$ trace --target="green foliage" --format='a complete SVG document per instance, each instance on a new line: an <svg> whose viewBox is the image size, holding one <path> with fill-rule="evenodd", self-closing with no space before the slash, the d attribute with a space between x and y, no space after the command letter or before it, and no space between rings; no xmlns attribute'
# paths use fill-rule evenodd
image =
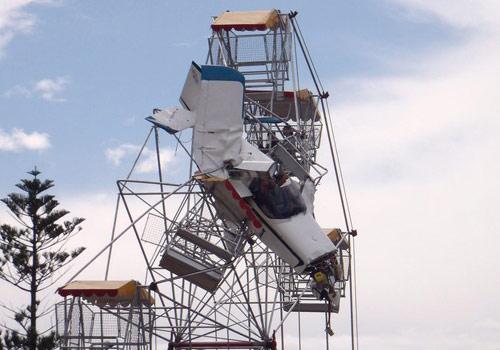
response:
<svg viewBox="0 0 500 350"><path fill-rule="evenodd" d="M20 330L3 329L0 341L0 349L29 349L50 350L56 346L54 333L39 335L37 328L37 320L46 310L39 310L39 301L37 297L40 292L50 287L55 275L59 274L61 270L81 254L86 249L82 247L69 251L65 251L65 245L69 239L81 230L80 224L85 220L77 217L70 220L62 220L69 212L63 209L58 209L59 203L53 195L43 193L54 186L53 180L38 180L39 171L35 169L30 174L33 179L22 179L16 186L22 193L11 193L1 200L7 207L18 225L14 226L6 224L0 224L0 279L16 287L30 295L30 302L27 307L15 310L4 307L13 313L12 319L19 325Z"/></svg>

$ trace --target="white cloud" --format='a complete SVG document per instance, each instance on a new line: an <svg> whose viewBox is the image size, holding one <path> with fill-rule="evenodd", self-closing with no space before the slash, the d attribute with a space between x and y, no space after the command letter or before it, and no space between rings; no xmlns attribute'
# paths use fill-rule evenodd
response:
<svg viewBox="0 0 500 350"><path fill-rule="evenodd" d="M439 20L464 34L460 45L441 46L434 52L414 53L403 62L412 74L389 74L333 83L337 97L334 107L337 137L357 232L357 250L361 347L373 349L473 349L497 349L500 341L498 330L500 319L496 312L499 308L500 281L497 276L500 266L496 249L500 243L497 209L500 205L500 166L497 161L500 144L499 102L500 98L500 2L428 2L398 1L407 11L417 11L429 21ZM337 207L319 203L330 203L337 190L331 179L323 184L318 193L317 216L323 226L340 224L343 220ZM321 152L325 160L327 151L324 146Z"/></svg>
<svg viewBox="0 0 500 350"><path fill-rule="evenodd" d="M22 85L16 85L4 92L3 96L7 98L11 98L19 96L21 97L25 97L26 98L31 97L32 93L31 90L26 87Z"/></svg>
<svg viewBox="0 0 500 350"><path fill-rule="evenodd" d="M335 106L338 126L344 128L342 135L350 135L344 139L340 136L340 144L351 152L346 160L355 177L369 180L379 176L392 182L391 172L398 178L421 177L431 169L443 169L462 158L465 150L485 144L486 138L496 139L495 132L500 126L497 116L500 97L497 78L500 74L500 35L484 35L479 30L463 45L442 50L437 54L417 56L405 63L410 67L418 67L416 75L370 77L337 83L335 87L340 102L343 95L351 96ZM500 29L500 19L497 25Z"/></svg>
<svg viewBox="0 0 500 350"><path fill-rule="evenodd" d="M123 144L113 148L109 148L105 150L105 153L106 157L113 165L118 166L120 165L123 159L126 155L133 154L137 154L140 149L140 147L136 145L128 144Z"/></svg>
<svg viewBox="0 0 500 350"><path fill-rule="evenodd" d="M67 194L60 198L62 207L70 211L70 216L75 216L82 217L86 219L82 225L83 229L79 237L73 243L84 246L88 248L79 259L79 263L72 269L72 272L65 276L59 283L63 284L85 263L104 247L110 241L116 202L116 194L103 192L101 193L93 193ZM118 275L122 278L135 278L139 279L143 276L144 268L140 254L140 250L134 237L132 232L128 232L113 248L112 274ZM101 258L90 266L83 275L89 278L99 279L104 278L104 271L106 252ZM117 235L130 223L127 216L122 211L124 206L121 206L116 228ZM134 261L134 266L126 269L120 269L119 266L126 266L127 261ZM131 209L135 209L135 203L131 205Z"/></svg>
<svg viewBox="0 0 500 350"><path fill-rule="evenodd" d="M50 147L49 135L45 133L41 133L36 131L29 133L24 132L24 130L15 128L9 133L8 133L0 129L0 151L10 151L33 150L44 150Z"/></svg>
<svg viewBox="0 0 500 350"><path fill-rule="evenodd" d="M0 33L0 58L2 57L3 53L3 51L2 51L12 39L14 35L10 32L5 32L7 33Z"/></svg>
<svg viewBox="0 0 500 350"><path fill-rule="evenodd" d="M70 80L66 77L57 77L53 79L48 78L37 81L34 85L33 90L39 93L41 98L47 101L58 102L64 102L65 99L57 96L65 90Z"/></svg>
<svg viewBox="0 0 500 350"><path fill-rule="evenodd" d="M16 35L20 33L29 33L33 28L36 22L35 16L25 11L27 6L34 3L48 3L48 1L24 0L2 0L0 3L0 58L3 54L5 48Z"/></svg>
<svg viewBox="0 0 500 350"><path fill-rule="evenodd" d="M105 155L109 162L110 162L115 166L119 166L125 157L136 156L138 155L141 148L139 145L129 144L123 144L113 148L109 148L105 150ZM151 150L147 147L145 147L137 164L135 170L139 173L150 173L157 170L157 160L156 151ZM160 158L162 167L166 166L174 160L174 151L167 148L162 148L160 151Z"/></svg>
<svg viewBox="0 0 500 350"><path fill-rule="evenodd" d="M62 76L54 78L45 78L37 81L27 86L23 85L16 85L4 92L2 97L9 98L20 97L29 98L34 95L50 102L66 102L65 98L60 97L60 94L65 91L70 81L69 77Z"/></svg>
<svg viewBox="0 0 500 350"><path fill-rule="evenodd" d="M460 27L464 27L473 28L481 30L493 30L498 32L498 24L500 21L500 3L495 0L484 0L478 1L460 0L456 0L451 4L446 0L424 1L426 0L393 0L393 2L400 4L410 11L421 11L425 14L434 16L445 23ZM423 18L421 15L419 18Z"/></svg>

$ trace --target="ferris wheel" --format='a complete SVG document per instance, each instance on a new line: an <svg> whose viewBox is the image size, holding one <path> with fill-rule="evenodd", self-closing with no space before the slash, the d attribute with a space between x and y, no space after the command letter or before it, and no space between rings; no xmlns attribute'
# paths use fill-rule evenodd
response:
<svg viewBox="0 0 500 350"><path fill-rule="evenodd" d="M226 12L213 18L205 65L191 63L180 97L181 107L154 109L144 143L127 177L118 181L118 203L129 223L122 232L113 231L111 241L98 255L107 254L106 279L102 281L82 281L73 279L58 290L65 300L56 305L57 332L62 349L147 349L166 347L170 349L286 349L288 326L298 330L300 350L301 317L311 313L324 316L325 348L330 348L329 337L334 333L331 324L332 314L339 313L343 297L350 296L352 348L356 346L355 296L353 292L353 230L334 141L333 128L327 103L328 93L324 91L296 19L297 12L270 11ZM113 268L112 246L127 233L134 235L147 268L145 281L112 281L107 279L108 271ZM314 200L316 189L325 175L332 167L336 177L343 220L342 228L321 228L314 215ZM173 182L163 165L161 145L175 141L184 162L178 167L187 174L182 181ZM142 158L152 156L143 152L148 146L155 150L157 171L154 179L141 179L136 169ZM319 146L329 148L332 163L320 165L317 160ZM312 89L301 88L300 75L305 73L313 83ZM298 320L299 325L290 325L292 319Z"/></svg>

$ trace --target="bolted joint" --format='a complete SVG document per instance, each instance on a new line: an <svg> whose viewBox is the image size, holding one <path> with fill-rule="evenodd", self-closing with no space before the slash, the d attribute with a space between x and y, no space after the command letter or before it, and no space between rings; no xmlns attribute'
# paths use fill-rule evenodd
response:
<svg viewBox="0 0 500 350"><path fill-rule="evenodd" d="M151 284L150 282L149 288L151 291L155 291L157 292L159 291L157 282L152 282Z"/></svg>

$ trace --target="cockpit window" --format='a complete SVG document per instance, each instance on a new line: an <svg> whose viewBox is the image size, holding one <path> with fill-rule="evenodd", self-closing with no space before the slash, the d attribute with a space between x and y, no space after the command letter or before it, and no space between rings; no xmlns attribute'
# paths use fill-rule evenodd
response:
<svg viewBox="0 0 500 350"><path fill-rule="evenodd" d="M306 207L297 184L291 180L287 180L283 185L279 186L273 178L261 177L254 179L250 185L250 190L254 196L255 202L264 213L267 216L272 219L285 219L306 211Z"/></svg>

